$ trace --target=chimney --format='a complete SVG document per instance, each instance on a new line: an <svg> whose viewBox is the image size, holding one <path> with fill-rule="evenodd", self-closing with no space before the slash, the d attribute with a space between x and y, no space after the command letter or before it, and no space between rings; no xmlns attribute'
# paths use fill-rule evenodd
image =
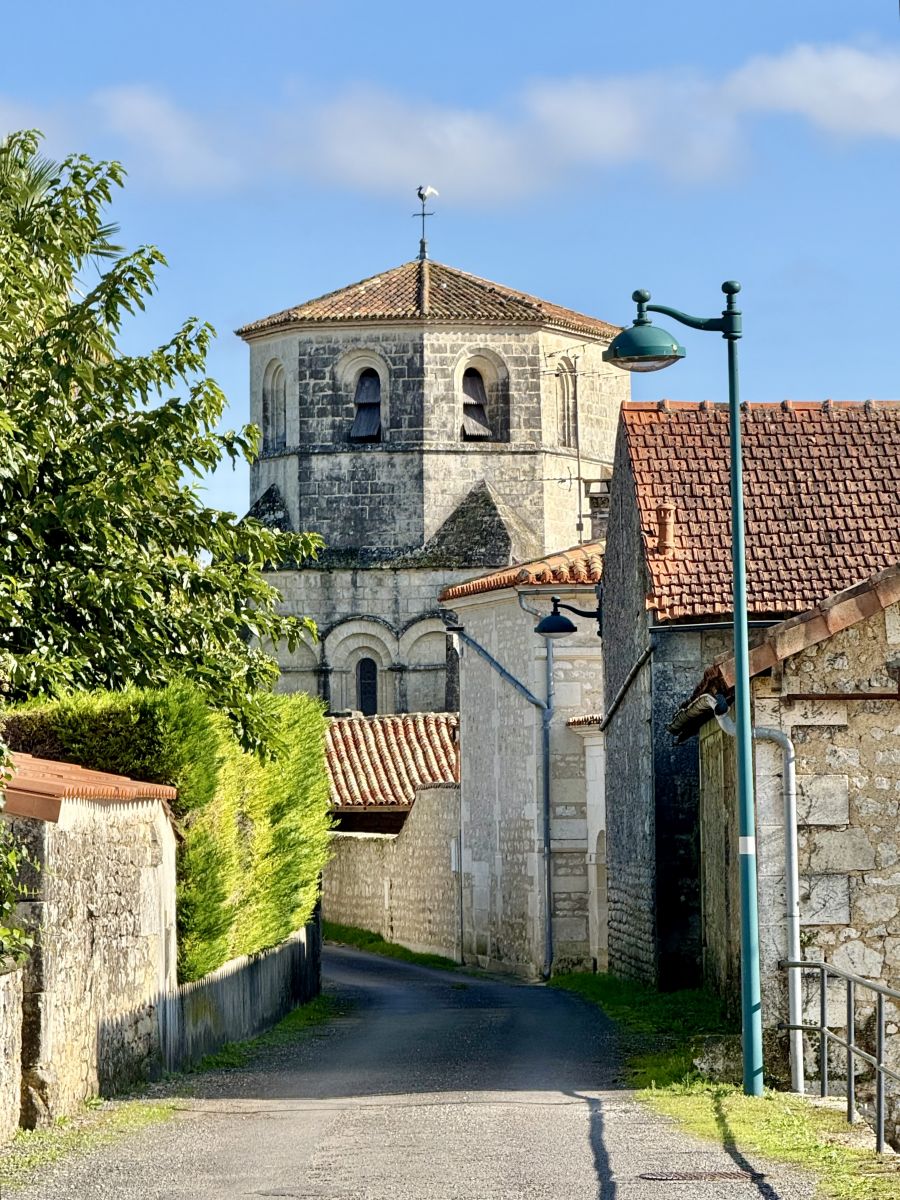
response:
<svg viewBox="0 0 900 1200"><path fill-rule="evenodd" d="M610 499L609 486L611 482L607 479L600 480L585 480L585 493L588 501L590 521L590 537L591 541L605 540L607 533Z"/></svg>
<svg viewBox="0 0 900 1200"><path fill-rule="evenodd" d="M656 552L664 556L672 553L675 548L675 504L671 501L663 501L656 506L657 526L657 541Z"/></svg>

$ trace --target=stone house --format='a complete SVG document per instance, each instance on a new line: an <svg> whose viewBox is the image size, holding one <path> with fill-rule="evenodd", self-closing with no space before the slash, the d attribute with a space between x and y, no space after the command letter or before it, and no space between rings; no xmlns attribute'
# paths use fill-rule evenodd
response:
<svg viewBox="0 0 900 1200"><path fill-rule="evenodd" d="M593 610L602 566L603 542L596 541L446 588L439 599L456 621L449 628L459 656L460 734L460 819L463 959L532 978L553 969L606 967L606 900L603 855L604 808L591 741L567 722L599 707L602 693L602 658L596 619L580 620L577 633L558 644L535 635L535 620L549 612L551 595L582 609Z"/></svg>
<svg viewBox="0 0 900 1200"><path fill-rule="evenodd" d="M446 642L437 602L439 592L480 572L527 560L580 540L585 491L609 474L619 403L628 396L628 375L604 363L601 355L619 329L607 323L423 258L247 325L237 332L250 346L251 417L263 432L262 452L251 473L251 514L278 527L319 531L328 547L316 562L272 573L287 611L315 618L320 639L290 652L278 647L282 688L320 694L333 712L356 709L366 715L457 709L455 680L447 671Z"/></svg>
<svg viewBox="0 0 900 1200"><path fill-rule="evenodd" d="M697 743L677 743L666 730L707 663L729 648L732 639L728 415L723 405L663 402L623 404L617 438L603 579L605 704L596 728L605 741L610 969L669 988L699 981L702 973ZM900 405L886 402L826 403L753 404L742 407L749 614L756 631L807 610L826 596L900 561Z"/></svg>
<svg viewBox="0 0 900 1200"><path fill-rule="evenodd" d="M15 752L1 820L11 822L15 836L28 847L39 868L25 880L32 893L21 907L35 937L35 948L22 974L20 1026L21 1122L26 1128L46 1124L73 1111L81 1101L100 1092L106 1094L141 1077L161 1060L156 1009L160 996L176 986L175 860L176 838L169 806L176 790ZM0 1040L8 1043L14 1016L7 1008Z"/></svg>
<svg viewBox="0 0 900 1200"><path fill-rule="evenodd" d="M895 988L900 986L900 752L900 565L894 565L770 629L750 654L753 723L781 731L794 742L803 958L818 959ZM704 965L706 980L739 1008L740 967L739 894L733 741L697 703L683 707L676 728L682 739L700 733ZM771 741L755 741L755 756L761 974L764 1024L773 1027L786 1018L786 978L777 963L788 955L785 916L785 842L782 752ZM710 695L732 701L735 662L726 656L708 667L694 696ZM836 983L829 1013L835 1026L845 1025L842 987Z"/></svg>

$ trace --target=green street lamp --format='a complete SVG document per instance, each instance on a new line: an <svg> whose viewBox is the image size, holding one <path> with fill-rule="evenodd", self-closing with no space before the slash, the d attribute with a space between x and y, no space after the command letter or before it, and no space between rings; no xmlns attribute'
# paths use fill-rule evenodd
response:
<svg viewBox="0 0 900 1200"><path fill-rule="evenodd" d="M727 343L728 365L732 519L732 549L737 773L741 896L741 925L743 1081L745 1094L760 1095L763 1089L763 1071L755 821L747 610L745 544L737 344L742 335L741 313L734 302L741 285L729 280L721 285L727 301L721 317L697 318L669 307L650 304L650 292L637 290L632 297L637 304L637 316L633 326L620 332L603 355L605 361L628 371L657 371L681 359L685 352L673 336L651 323L648 313L661 313L693 329L720 332Z"/></svg>

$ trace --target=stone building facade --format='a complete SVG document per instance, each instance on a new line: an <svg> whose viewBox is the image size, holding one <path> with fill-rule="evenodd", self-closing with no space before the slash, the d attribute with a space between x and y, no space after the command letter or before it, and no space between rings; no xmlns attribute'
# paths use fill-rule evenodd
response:
<svg viewBox="0 0 900 1200"><path fill-rule="evenodd" d="M546 879L544 853L544 761L542 735L543 712L497 669L501 666L541 702L548 697L547 640L535 635L536 618L549 612L551 594L577 607L593 609L602 560L602 544L593 543L453 587L441 595L465 635L455 635L460 655L460 763L463 956L465 961L534 978L547 969ZM580 620L576 634L550 645L553 704L549 730L550 877L553 969L605 967L605 895L598 895L597 835L603 824L602 814L587 809L603 802L597 791L587 787L585 746L569 719L600 707L602 695L602 654L595 620ZM489 663L473 642L495 659Z"/></svg>
<svg viewBox="0 0 900 1200"><path fill-rule="evenodd" d="M263 431L262 453L251 474L251 514L284 528L315 530L325 536L326 550L317 562L273 573L288 611L313 617L321 637L291 655L279 650L283 688L318 692L334 710L358 709L368 713L455 709L455 685L449 677L437 596L444 589L486 568L497 568L587 539L587 520L577 529L589 483L609 476L619 404L628 394L628 377L601 361L616 327L440 264L421 259L246 326L238 332L250 345L251 416Z"/></svg>
<svg viewBox="0 0 900 1200"><path fill-rule="evenodd" d="M751 654L753 723L782 731L793 741L796 759L797 821L803 955L897 988L900 983L900 834L897 821L900 781L900 565L833 597L798 617L773 627ZM701 780L700 811L703 843L704 961L707 981L739 1008L740 937L734 742L709 718L700 731ZM786 1016L786 980L777 963L787 955L785 912L785 839L781 750L771 742L755 741L755 759L761 974L764 1022L772 1028ZM726 658L707 672L700 691L729 696L733 687L733 661ZM843 990L837 983L830 1013L836 1026L844 1025ZM859 995L861 1013L868 998ZM808 1017L818 1019L811 1002Z"/></svg>

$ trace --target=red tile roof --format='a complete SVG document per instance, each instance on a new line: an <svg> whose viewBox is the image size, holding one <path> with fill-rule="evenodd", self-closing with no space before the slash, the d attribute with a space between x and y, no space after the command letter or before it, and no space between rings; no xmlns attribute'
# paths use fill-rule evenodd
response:
<svg viewBox="0 0 900 1200"><path fill-rule="evenodd" d="M447 588L438 596L441 602L512 587L527 586L594 587L600 580L602 572L604 541L587 543L529 562L502 569Z"/></svg>
<svg viewBox="0 0 900 1200"><path fill-rule="evenodd" d="M900 601L900 563L876 574L869 579L829 597L814 607L767 630L758 643L751 648L749 658L750 675L755 676L809 647L821 643L841 631L866 619ZM733 689L735 681L735 663L732 656L723 655L709 667L691 699L703 693L726 694Z"/></svg>
<svg viewBox="0 0 900 1200"><path fill-rule="evenodd" d="M459 778L457 734L460 719L456 713L414 714L337 718L330 720L326 741L327 765L331 781L332 807L337 810L367 808L410 808L417 789L431 785L457 783Z"/></svg>
<svg viewBox="0 0 900 1200"><path fill-rule="evenodd" d="M900 560L900 402L832 402L746 405L742 419L745 500L747 521L748 608L755 615L780 615L798 612ZM731 594L728 414L725 405L666 401L658 403L627 403L622 406L624 435L635 482L651 589L646 604L664 619L723 615L731 612ZM657 505L667 500L675 505L675 549L665 554L657 551Z"/></svg>
<svg viewBox="0 0 900 1200"><path fill-rule="evenodd" d="M557 327L609 340L619 332L619 327L436 262L414 260L377 275L251 323L237 330L238 335L246 338L296 324L355 321L448 321L496 325L525 324Z"/></svg>
<svg viewBox="0 0 900 1200"><path fill-rule="evenodd" d="M5 791L5 813L10 816L28 817L54 822L58 820L62 802L67 799L87 800L103 804L122 803L154 799L161 800L168 814L168 803L177 797L176 789L168 786L141 782L119 775L86 769L76 765L34 757L26 753L14 752L12 756L12 774Z"/></svg>

